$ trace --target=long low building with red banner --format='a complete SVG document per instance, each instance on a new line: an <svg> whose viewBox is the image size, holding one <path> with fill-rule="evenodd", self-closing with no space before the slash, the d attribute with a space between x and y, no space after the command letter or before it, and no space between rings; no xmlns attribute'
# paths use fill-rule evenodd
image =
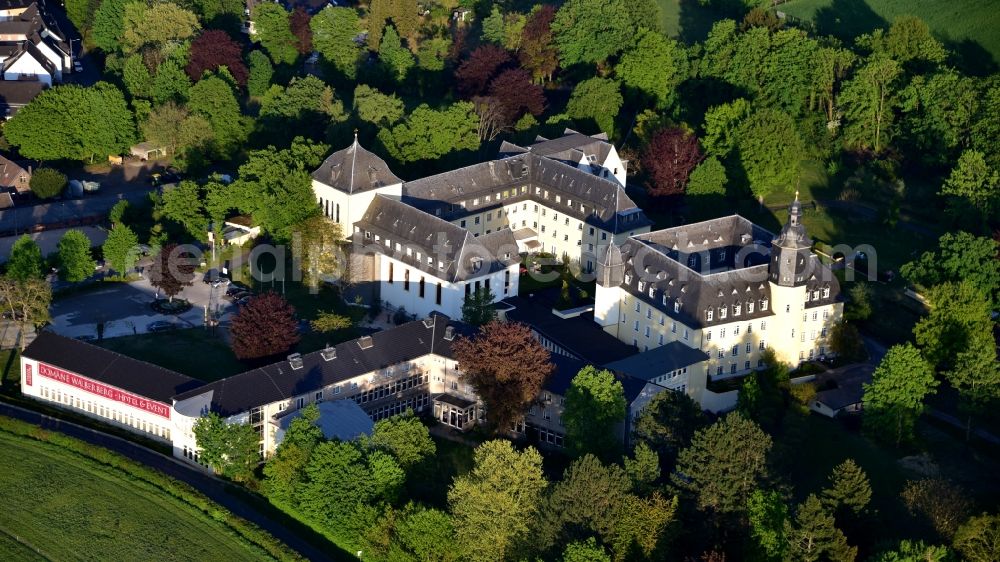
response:
<svg viewBox="0 0 1000 562"><path fill-rule="evenodd" d="M55 404L126 427L150 438L168 443L172 441L172 396L205 384L196 379L92 345L43 331L34 342L21 354L21 390L23 395Z"/></svg>

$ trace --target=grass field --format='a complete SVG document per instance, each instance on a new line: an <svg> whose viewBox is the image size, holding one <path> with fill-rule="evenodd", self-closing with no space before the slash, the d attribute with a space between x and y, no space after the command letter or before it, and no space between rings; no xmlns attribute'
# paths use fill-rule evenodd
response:
<svg viewBox="0 0 1000 562"><path fill-rule="evenodd" d="M99 345L127 356L161 366L201 380L210 381L233 375L248 370L247 366L236 359L231 349L223 339L211 335L201 327L154 334L145 334L105 339Z"/></svg>
<svg viewBox="0 0 1000 562"><path fill-rule="evenodd" d="M661 28L669 37L689 43L704 40L714 21L723 18L724 16L699 4L698 0L656 0L660 7L660 20Z"/></svg>
<svg viewBox="0 0 1000 562"><path fill-rule="evenodd" d="M833 35L847 40L881 27L888 27L896 17L903 15L914 15L924 20L938 38L965 56L972 64L979 58L984 63L992 62L995 66L1000 58L1000 2L993 0L792 0L776 8L789 15L815 23L818 33ZM667 2L675 0L661 0Z"/></svg>
<svg viewBox="0 0 1000 562"><path fill-rule="evenodd" d="M31 559L36 550L51 560L98 558L121 560L260 560L264 555L230 532L225 525L149 484L129 477L119 471L51 444L0 431L0 449L4 450L0 482L0 501L5 507L0 513L0 558L7 560Z"/></svg>

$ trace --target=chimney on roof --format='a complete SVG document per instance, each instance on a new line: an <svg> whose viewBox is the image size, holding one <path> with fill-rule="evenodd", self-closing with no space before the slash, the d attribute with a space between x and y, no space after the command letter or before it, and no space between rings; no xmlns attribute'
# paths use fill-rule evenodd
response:
<svg viewBox="0 0 1000 562"><path fill-rule="evenodd" d="M331 346L328 343L320 353L323 360L328 362L336 358L337 354L336 353L336 349Z"/></svg>
<svg viewBox="0 0 1000 562"><path fill-rule="evenodd" d="M358 339L358 343L359 347L364 350L373 347L374 344L372 336L365 336Z"/></svg>
<svg viewBox="0 0 1000 562"><path fill-rule="evenodd" d="M445 328L444 339L447 341L452 341L454 338L454 327L452 326L448 326Z"/></svg>
<svg viewBox="0 0 1000 562"><path fill-rule="evenodd" d="M292 370L297 370L303 368L303 362L302 357L300 353L293 353L293 354L286 356Z"/></svg>
<svg viewBox="0 0 1000 562"><path fill-rule="evenodd" d="M435 319L434 315L431 315L424 319L423 323L426 328L430 328L434 327L435 323Z"/></svg>

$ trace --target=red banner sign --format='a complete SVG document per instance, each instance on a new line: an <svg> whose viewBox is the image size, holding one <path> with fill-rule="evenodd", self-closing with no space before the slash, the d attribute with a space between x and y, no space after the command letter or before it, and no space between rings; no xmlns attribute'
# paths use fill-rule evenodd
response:
<svg viewBox="0 0 1000 562"><path fill-rule="evenodd" d="M32 386L32 365L26 363L25 368L25 372L26 386Z"/></svg>
<svg viewBox="0 0 1000 562"><path fill-rule="evenodd" d="M113 401L119 402L132 407L141 409L164 418L170 419L170 407L162 403L154 401L105 385L84 377L38 362L38 375L72 386ZM30 366L27 366L28 379L30 382Z"/></svg>

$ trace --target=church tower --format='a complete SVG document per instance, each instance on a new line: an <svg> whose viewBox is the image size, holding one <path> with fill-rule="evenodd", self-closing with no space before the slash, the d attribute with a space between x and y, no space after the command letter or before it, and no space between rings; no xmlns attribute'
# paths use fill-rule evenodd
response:
<svg viewBox="0 0 1000 562"><path fill-rule="evenodd" d="M782 287L795 287L805 285L811 258L811 242L801 221L801 204L798 199L798 191L789 209L789 219L772 245L771 258L769 269L770 281Z"/></svg>
<svg viewBox="0 0 1000 562"><path fill-rule="evenodd" d="M625 266L620 248L611 241L597 259L594 319L604 330L617 337L618 333L622 293L621 284L623 283Z"/></svg>
<svg viewBox="0 0 1000 562"><path fill-rule="evenodd" d="M806 327L803 321L806 299L806 287L814 263L811 253L811 242L801 221L802 211L797 191L795 198L789 209L789 219L772 245L769 272L771 306L775 316L768 328L772 335L768 337L783 344L774 346L779 360L792 365L798 365L800 361L800 350L813 342L805 340L804 333Z"/></svg>

